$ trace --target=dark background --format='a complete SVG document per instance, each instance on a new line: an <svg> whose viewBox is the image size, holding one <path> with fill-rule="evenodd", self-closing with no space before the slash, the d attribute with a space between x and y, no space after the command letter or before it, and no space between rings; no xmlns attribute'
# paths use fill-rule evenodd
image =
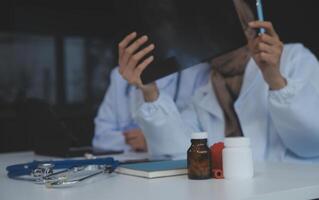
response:
<svg viewBox="0 0 319 200"><path fill-rule="evenodd" d="M82 1L69 0L62 2L50 0L16 0L6 1L2 0L0 8L0 152L3 152L32 149L34 144L33 134L26 129L25 109L30 103L39 102L51 105L58 119L64 122L65 127L72 133L73 145L79 146L90 145L94 130L93 121L97 109L103 97L109 83L109 73L116 64L117 57L115 48L119 39L118 33L121 28L117 23L117 17L112 0L102 1L98 0ZM319 54L318 23L319 16L315 0L300 1L274 0L264 0L265 19L272 21L282 40L287 43L294 42L302 42L317 55Z"/></svg>

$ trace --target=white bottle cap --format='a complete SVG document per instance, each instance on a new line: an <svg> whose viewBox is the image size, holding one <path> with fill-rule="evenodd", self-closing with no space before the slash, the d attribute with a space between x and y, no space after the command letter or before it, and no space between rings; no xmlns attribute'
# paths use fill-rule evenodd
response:
<svg viewBox="0 0 319 200"><path fill-rule="evenodd" d="M225 147L249 147L250 145L250 138L244 137L227 137L224 139L224 143Z"/></svg>
<svg viewBox="0 0 319 200"><path fill-rule="evenodd" d="M207 139L208 137L208 133L206 132L195 132L191 134L191 139Z"/></svg>

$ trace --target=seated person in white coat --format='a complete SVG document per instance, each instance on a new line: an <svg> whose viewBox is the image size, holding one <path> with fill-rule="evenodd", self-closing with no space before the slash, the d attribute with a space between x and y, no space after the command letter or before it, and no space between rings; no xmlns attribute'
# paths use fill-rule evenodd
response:
<svg viewBox="0 0 319 200"><path fill-rule="evenodd" d="M95 121L95 133L92 143L94 148L98 151L146 151L147 147L143 133L132 117L132 110L134 110L143 103L143 97L140 91L128 84L128 82L122 78L118 70L118 66L112 70L110 78L111 78L110 85L100 106ZM164 93L172 98L176 104L178 110L183 110L191 101L190 97L198 87L203 85L206 82L195 76L202 76L204 74L194 73L194 69L189 69L182 72L173 74L163 78L157 81L157 84L160 89L161 93ZM203 69L202 73L205 73L209 72L209 66L205 66L204 64L200 64L199 67L206 68L206 72Z"/></svg>
<svg viewBox="0 0 319 200"><path fill-rule="evenodd" d="M158 90L156 83L143 85L140 79L140 73L155 59L151 56L138 65L131 57L140 59L152 50L149 46L133 55L128 53L127 48L139 49L140 44L145 43L145 38L139 38L129 46L127 45L137 37L135 33L128 35L119 45L119 57L120 71L123 77L142 91L145 102L134 111L134 116L145 134L149 151L153 154L182 154L186 156L186 151L190 144L190 133L197 131L207 131L209 145L220 141L229 136L243 136L251 138L251 144L255 160L263 160L301 162L312 162L319 159L319 123L318 119L319 109L319 64L315 56L301 44L294 44L284 45L270 22L254 21L254 17L249 7L244 0L233 0L247 38L247 45L243 47L214 59L210 62L211 73L198 78L203 79L209 76L207 84L196 91L191 104L188 109L180 113L171 98ZM264 28L266 33L257 35L255 29ZM198 72L202 71L198 67Z"/></svg>

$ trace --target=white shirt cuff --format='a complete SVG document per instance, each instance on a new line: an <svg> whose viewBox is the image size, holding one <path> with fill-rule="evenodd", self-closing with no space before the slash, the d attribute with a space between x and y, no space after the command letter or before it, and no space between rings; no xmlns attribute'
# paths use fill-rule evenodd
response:
<svg viewBox="0 0 319 200"><path fill-rule="evenodd" d="M302 87L303 83L300 81L293 80L291 79L287 79L287 84L284 88L277 90L272 90L269 92L269 96L270 100L275 101L281 104L290 104L295 96L296 96Z"/></svg>

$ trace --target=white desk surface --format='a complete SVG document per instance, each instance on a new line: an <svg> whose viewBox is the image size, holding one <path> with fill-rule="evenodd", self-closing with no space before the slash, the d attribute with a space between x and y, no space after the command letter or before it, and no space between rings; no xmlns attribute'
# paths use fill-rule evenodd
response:
<svg viewBox="0 0 319 200"><path fill-rule="evenodd" d="M238 200L242 199L261 200L291 200L312 199L319 198L319 165L298 165L274 163L255 163L255 176L252 180L238 181L217 180L213 179L198 181L188 180L187 176L178 176L165 178L151 179L147 179L123 175L114 174L109 177L102 175L86 183L68 188L51 189L47 188L43 185L39 185L29 182L13 180L6 177L5 166L25 162L29 162L32 160L50 159L49 157L37 156L30 152L17 153L0 154L0 200L18 200L22 199L39 200L82 200L86 199L93 200L142 200L146 199L163 200L192 200Z"/></svg>

